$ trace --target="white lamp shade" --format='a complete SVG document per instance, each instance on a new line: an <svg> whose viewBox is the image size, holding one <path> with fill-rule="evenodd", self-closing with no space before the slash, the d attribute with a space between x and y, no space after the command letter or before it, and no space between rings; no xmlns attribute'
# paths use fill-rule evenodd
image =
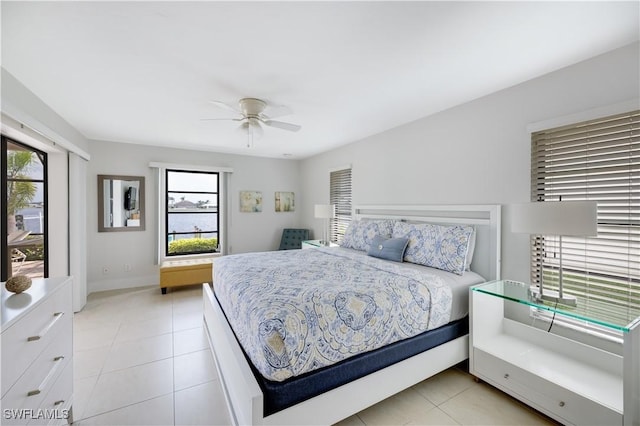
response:
<svg viewBox="0 0 640 426"><path fill-rule="evenodd" d="M589 201L558 201L554 202L536 202L521 204L515 204L511 206L511 212L512 232L542 235L573 236L581 237L586 236L597 236L597 203Z"/></svg>
<svg viewBox="0 0 640 426"><path fill-rule="evenodd" d="M315 218L323 218L325 219L330 218L334 218L335 216L335 205L324 205L316 204L315 207L315 215L314 213Z"/></svg>

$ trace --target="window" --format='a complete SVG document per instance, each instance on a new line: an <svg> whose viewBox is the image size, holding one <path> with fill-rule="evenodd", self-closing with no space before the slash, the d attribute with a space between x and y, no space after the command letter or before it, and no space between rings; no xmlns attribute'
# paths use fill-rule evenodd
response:
<svg viewBox="0 0 640 426"><path fill-rule="evenodd" d="M352 209L352 176L351 167L330 172L330 204L336 205L336 211L335 218L331 219L330 224L330 239L332 242L341 243L344 236L345 232L351 221Z"/></svg>
<svg viewBox="0 0 640 426"><path fill-rule="evenodd" d="M220 217L219 212L219 176L218 172L177 170L166 169L165 173L166 191L165 207L166 217L166 256L171 256L208 253L218 252L219 242Z"/></svg>
<svg viewBox="0 0 640 426"><path fill-rule="evenodd" d="M19 273L34 278L48 276L47 242L47 155L42 152L2 136L2 199L6 201L2 214L2 243L3 263L1 280L5 281L11 276Z"/></svg>
<svg viewBox="0 0 640 426"><path fill-rule="evenodd" d="M640 315L640 110L538 132L532 133L531 171L531 201L589 200L598 202L598 236L590 238L562 237L564 290L568 293L584 297L587 302L602 300L613 302L619 309L602 313L625 323ZM532 237L531 264L531 283L539 283L541 277L546 288L557 288L558 274L558 238L545 236Z"/></svg>

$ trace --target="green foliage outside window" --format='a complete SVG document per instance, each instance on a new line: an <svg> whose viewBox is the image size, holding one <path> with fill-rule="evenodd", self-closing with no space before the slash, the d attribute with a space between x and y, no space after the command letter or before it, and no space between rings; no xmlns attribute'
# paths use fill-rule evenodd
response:
<svg viewBox="0 0 640 426"><path fill-rule="evenodd" d="M28 181L29 177L26 173L33 162L32 151L9 151L7 155L7 207L8 225L9 232L15 230L15 214L21 209L26 208L35 196L36 192L36 185L32 182ZM20 180L16 181L13 179L25 179L25 181Z"/></svg>
<svg viewBox="0 0 640 426"><path fill-rule="evenodd" d="M25 260L28 261L37 261L44 260L44 245L40 244L42 245L21 248L20 250L27 256Z"/></svg>
<svg viewBox="0 0 640 426"><path fill-rule="evenodd" d="M185 254L194 253L211 252L216 251L218 244L218 238L187 238L183 239L175 240L169 243L169 254Z"/></svg>

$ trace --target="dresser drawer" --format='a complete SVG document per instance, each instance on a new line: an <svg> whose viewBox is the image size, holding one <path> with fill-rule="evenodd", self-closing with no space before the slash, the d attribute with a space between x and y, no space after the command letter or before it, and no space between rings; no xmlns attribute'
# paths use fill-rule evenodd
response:
<svg viewBox="0 0 640 426"><path fill-rule="evenodd" d="M2 346L1 350L2 358L1 372L2 376L1 390L3 397L19 377L34 361L41 353L60 333L64 329L66 333L70 333L72 329L72 299L71 284L63 286L8 329L2 332Z"/></svg>
<svg viewBox="0 0 640 426"><path fill-rule="evenodd" d="M27 424L32 425L51 425L49 424L63 425L68 423L70 419L73 387L73 362L68 362L63 371L45 397L37 413L38 415Z"/></svg>
<svg viewBox="0 0 640 426"><path fill-rule="evenodd" d="M622 415L614 410L592 401L527 371L476 348L474 348L474 368L480 377L515 397L564 423L584 425L609 425L622 424Z"/></svg>
<svg viewBox="0 0 640 426"><path fill-rule="evenodd" d="M54 387L62 373L68 365L72 365L72 335L67 331L72 329L70 324L65 324L65 330L58 335L9 390L2 399L3 417L3 424L26 424L24 416L33 416L43 403L45 398ZM20 413L8 417L23 417L21 418L7 418L6 410L20 411ZM72 321L69 316L64 321ZM68 374L72 381L73 374Z"/></svg>

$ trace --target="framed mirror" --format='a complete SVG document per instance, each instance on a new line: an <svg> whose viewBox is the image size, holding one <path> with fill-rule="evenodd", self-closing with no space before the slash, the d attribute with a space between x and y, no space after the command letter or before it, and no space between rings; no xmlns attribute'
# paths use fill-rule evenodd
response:
<svg viewBox="0 0 640 426"><path fill-rule="evenodd" d="M105 232L140 231L145 229L144 192L144 177L138 176L98 175L98 232Z"/></svg>

